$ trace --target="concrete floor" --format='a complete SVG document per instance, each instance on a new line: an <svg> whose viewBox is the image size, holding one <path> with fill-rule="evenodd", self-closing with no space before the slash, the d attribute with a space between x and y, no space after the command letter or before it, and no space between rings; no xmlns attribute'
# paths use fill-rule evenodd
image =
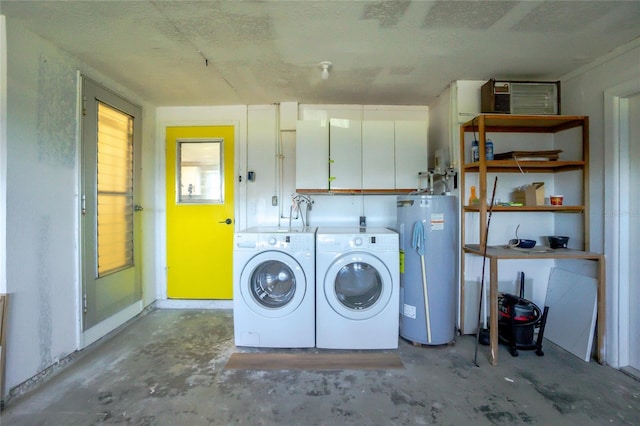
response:
<svg viewBox="0 0 640 426"><path fill-rule="evenodd" d="M220 425L237 424L260 425L414 425L427 424L450 425L511 425L526 424L549 425L640 425L640 383L616 370L593 362L587 363L548 342L544 344L545 357L537 357L533 351L521 351L519 357L512 358L505 347L500 347L500 365L492 368L487 361L487 347L480 345L479 368L473 364L474 340L472 336L459 337L454 345L439 347L418 347L401 340L398 351L406 369L379 371L346 370L334 371L262 371L224 370L225 363L234 350L232 313L228 311L156 310L136 320L115 335L88 349L70 365L30 393L10 400L0 418L1 425L80 425L103 424L160 425ZM257 350L237 349L244 352Z"/></svg>

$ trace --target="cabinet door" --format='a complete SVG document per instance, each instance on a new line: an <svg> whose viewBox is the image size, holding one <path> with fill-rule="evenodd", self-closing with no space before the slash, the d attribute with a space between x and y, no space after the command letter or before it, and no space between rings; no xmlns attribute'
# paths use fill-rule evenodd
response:
<svg viewBox="0 0 640 426"><path fill-rule="evenodd" d="M394 121L362 121L362 181L363 189L395 189L395 160Z"/></svg>
<svg viewBox="0 0 640 426"><path fill-rule="evenodd" d="M329 128L327 120L310 120L308 121L298 121L296 127L296 189L317 190L329 190Z"/></svg>
<svg viewBox="0 0 640 426"><path fill-rule="evenodd" d="M330 165L329 169L330 177L329 189L362 189L362 183L361 130L361 121L338 119L330 119L330 135L329 139Z"/></svg>
<svg viewBox="0 0 640 426"><path fill-rule="evenodd" d="M395 121L395 149L396 189L402 190L417 189L419 182L418 177L418 173L427 171L427 121Z"/></svg>

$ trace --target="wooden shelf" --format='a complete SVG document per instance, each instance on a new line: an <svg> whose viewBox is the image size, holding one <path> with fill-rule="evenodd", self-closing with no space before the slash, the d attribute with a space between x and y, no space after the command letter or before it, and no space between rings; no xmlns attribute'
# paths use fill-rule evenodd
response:
<svg viewBox="0 0 640 426"><path fill-rule="evenodd" d="M516 249L505 246L487 246L486 257L500 259L581 259L598 260L603 256L602 254L577 250L571 249L552 249L548 247L541 247L537 246L532 249ZM483 256L484 254L479 244L468 244L463 247L463 252Z"/></svg>
<svg viewBox="0 0 640 426"><path fill-rule="evenodd" d="M486 246L491 187L487 173L499 174L544 173L559 174L576 171L581 175L577 178L571 175L564 181L575 182L575 189L572 194L581 205L571 205L553 206L549 205L517 206L493 205L490 212L517 214L526 212L551 214L570 213L581 215L569 220L581 224L582 249L589 247L589 119L585 116L548 116L493 114L481 114L460 126L460 159L461 167L459 180L461 197L466 197L465 175L476 174L479 204L461 206L463 212L460 229L462 242L461 257L460 323L464 328L465 286L465 255L482 256L489 260L490 282L490 360L493 365L497 365L498 326L497 322L498 312L497 300L498 290L498 261L504 259L526 260L533 259L582 259L596 261L598 265L598 360L603 361L604 309L605 290L604 256L600 254L568 249L543 249L539 247L529 250L519 250L502 246ZM535 157L541 151L525 151L515 138L512 144L508 142L510 135L495 135L504 140L505 152L531 153L530 157L517 160L512 158L497 160L487 160L484 155L489 133L511 133L548 134L540 139L553 139L554 147L545 147L546 151L558 151L558 147L573 143L570 160L547 156ZM479 162L465 163L465 154L469 147L471 133L478 142ZM479 240L479 244L465 244L466 222L472 218ZM579 133L575 131L557 138L547 135L577 128ZM556 175L548 180L556 181Z"/></svg>
<svg viewBox="0 0 640 426"><path fill-rule="evenodd" d="M478 206L462 205L462 211L469 213L478 213L481 240L486 236L486 225L488 212L489 194L488 173L512 174L525 172L538 173L558 173L577 171L581 173L580 199L583 205L543 206L494 206L492 211L516 213L521 212L576 213L584 214L589 211L588 202L588 147L589 119L585 116L536 115L481 114L460 126L460 146L461 160L460 189L462 197L466 197L465 174L476 173L478 176L478 198L480 202ZM506 133L542 133L551 134L579 127L582 132L575 142L581 147L581 158L572 160L533 159L525 160L506 159L502 160L486 160L484 155L480 155L479 162L465 163L465 135L471 133L477 138L479 153L485 153L487 134L491 132ZM583 225L584 242L586 248L589 242L588 227L588 219L585 214ZM461 236L464 242L465 224L463 219L461 229ZM481 241L481 247L486 242Z"/></svg>
<svg viewBox="0 0 640 426"><path fill-rule="evenodd" d="M492 114L482 114L476 117L460 126L467 132L473 131L478 129L480 117L483 119L486 132L507 132L530 133L554 133L569 129L583 126L586 117L582 116L520 115Z"/></svg>
<svg viewBox="0 0 640 426"><path fill-rule="evenodd" d="M490 160L484 162L487 172L502 173L517 173L521 171L528 171L538 173L551 173L575 170L582 170L585 166L585 161L526 161L504 160ZM480 168L480 162L464 164L463 168L465 172L479 172Z"/></svg>
<svg viewBox="0 0 640 426"><path fill-rule="evenodd" d="M585 206L580 205L576 206L563 205L561 206L543 205L541 206L494 206L492 210L494 212L549 212L553 213L557 212L574 213L583 213L585 210ZM463 209L466 212L480 212L480 206L464 206Z"/></svg>

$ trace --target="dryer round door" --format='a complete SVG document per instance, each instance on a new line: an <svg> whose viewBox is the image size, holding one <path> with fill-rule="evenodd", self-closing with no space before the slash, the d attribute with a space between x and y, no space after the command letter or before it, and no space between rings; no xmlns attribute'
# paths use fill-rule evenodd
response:
<svg viewBox="0 0 640 426"><path fill-rule="evenodd" d="M330 265L324 278L324 296L333 309L342 316L349 319L360 320L371 318L377 315L387 307L393 292L393 283L389 270L381 260L371 254L363 252L351 252L340 256Z"/></svg>
<svg viewBox="0 0 640 426"><path fill-rule="evenodd" d="M307 290L307 283L303 269L294 258L284 253L276 251L267 251L259 254L250 259L243 268L240 280L240 290L243 301L249 308L258 314L270 318L275 318L285 316L296 310L302 301Z"/></svg>

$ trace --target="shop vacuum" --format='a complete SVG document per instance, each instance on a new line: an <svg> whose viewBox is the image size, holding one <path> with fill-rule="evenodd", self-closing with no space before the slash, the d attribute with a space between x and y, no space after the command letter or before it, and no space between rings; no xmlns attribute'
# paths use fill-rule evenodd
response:
<svg viewBox="0 0 640 426"><path fill-rule="evenodd" d="M511 354L514 357L518 356L518 349L523 350L536 350L536 355L543 356L542 343L549 307L545 306L543 311L531 301L524 299L524 287L525 277L523 272L521 272L520 279L520 296L504 293L498 300L499 315L498 328L500 341L508 346ZM535 328L539 328L537 336L534 342Z"/></svg>

